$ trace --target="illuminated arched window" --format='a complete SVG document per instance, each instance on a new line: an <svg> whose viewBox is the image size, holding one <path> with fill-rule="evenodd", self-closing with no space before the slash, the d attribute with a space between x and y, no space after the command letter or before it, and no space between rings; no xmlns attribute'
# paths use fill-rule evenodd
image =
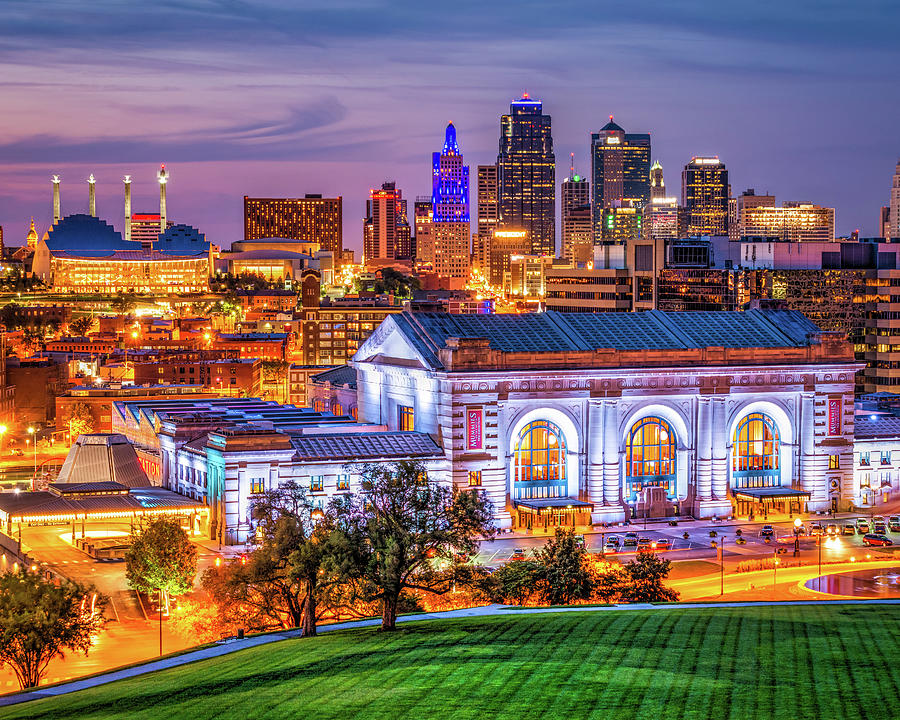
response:
<svg viewBox="0 0 900 720"><path fill-rule="evenodd" d="M515 451L514 499L531 499L563 497L567 496L567 486L566 463L567 452L565 438L559 427L545 419L528 423L519 434Z"/></svg>
<svg viewBox="0 0 900 720"><path fill-rule="evenodd" d="M667 421L657 416L649 416L641 419L632 426L626 439L626 495L630 502L635 502L641 489L645 487L665 487L669 497L674 497L675 493L677 450L675 435Z"/></svg>
<svg viewBox="0 0 900 720"><path fill-rule="evenodd" d="M780 439L777 427L771 417L763 413L750 413L742 419L736 429L733 441L732 462L732 471L735 487L742 488L780 486Z"/></svg>

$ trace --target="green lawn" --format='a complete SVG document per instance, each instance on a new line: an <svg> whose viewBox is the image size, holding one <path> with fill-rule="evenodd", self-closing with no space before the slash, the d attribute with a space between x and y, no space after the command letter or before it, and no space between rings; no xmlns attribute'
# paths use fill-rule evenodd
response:
<svg viewBox="0 0 900 720"><path fill-rule="evenodd" d="M407 624L395 633L361 630L330 633L316 639L287 641L62 697L1 709L2 718L87 718L256 720L260 718L357 718L394 720L401 718L508 718L540 720L706 718L813 718L823 720L892 717L900 704L900 665L897 661L899 609L892 606L778 606L711 610L610 611L526 615L511 613L498 617Z"/></svg>

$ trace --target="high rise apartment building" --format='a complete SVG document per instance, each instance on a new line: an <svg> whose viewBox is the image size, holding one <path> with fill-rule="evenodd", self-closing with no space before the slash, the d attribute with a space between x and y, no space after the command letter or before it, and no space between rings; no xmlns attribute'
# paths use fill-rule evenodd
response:
<svg viewBox="0 0 900 720"><path fill-rule="evenodd" d="M570 177L566 178L561 185L562 241L562 256L571 262L578 263L585 263L592 260L593 246L593 237L589 183L587 179L573 173Z"/></svg>
<svg viewBox="0 0 900 720"><path fill-rule="evenodd" d="M417 263L433 265L434 261L433 212L432 198L428 196L419 196L414 203L414 223L416 250L416 259Z"/></svg>
<svg viewBox="0 0 900 720"><path fill-rule="evenodd" d="M555 160L551 130L551 117L543 113L542 102L530 98L526 92L522 98L511 103L509 114L502 116L498 158L500 221L504 228L526 231L530 239L532 255L555 255Z"/></svg>
<svg viewBox="0 0 900 720"><path fill-rule="evenodd" d="M433 267L441 285L447 289L462 289L469 278L470 250L469 167L465 165L457 140L455 127L451 123L447 125L442 151L433 153L432 172L432 204L433 216L431 229L434 247Z"/></svg>
<svg viewBox="0 0 900 720"><path fill-rule="evenodd" d="M363 254L365 264L391 261L403 256L405 248L409 248L411 235L408 221L406 200L402 199L402 193L393 182L385 182L380 189L372 189L367 204L367 213L364 222L364 240Z"/></svg>
<svg viewBox="0 0 900 720"><path fill-rule="evenodd" d="M834 240L834 209L805 203L786 203L779 207L774 206L745 208L739 213L738 230L738 238L747 237L760 237L774 239L784 242L829 242Z"/></svg>
<svg viewBox="0 0 900 720"><path fill-rule="evenodd" d="M714 236L727 234L729 189L727 170L724 163L717 157L694 157L685 167L682 173L682 204L687 215L687 235L692 237L705 235Z"/></svg>
<svg viewBox="0 0 900 720"><path fill-rule="evenodd" d="M650 135L627 133L611 119L599 132L591 134L592 181L592 198L595 240L600 241L603 236L604 211L612 208L632 207L641 212L649 205L651 196L650 159L651 148Z"/></svg>
<svg viewBox="0 0 900 720"><path fill-rule="evenodd" d="M477 169L477 226L473 244L472 260L474 265L484 271L486 275L489 273L488 260L490 249L490 241L494 230L498 227L500 219L498 165L479 165Z"/></svg>
<svg viewBox="0 0 900 720"><path fill-rule="evenodd" d="M898 161L893 178L890 201L890 218L891 238L900 238L900 161Z"/></svg>
<svg viewBox="0 0 900 720"><path fill-rule="evenodd" d="M307 194L302 198L258 198L244 197L244 240L256 240L268 238L282 238L318 244L320 250L333 252L336 263L340 263L343 248L342 237L342 197L324 198L319 194Z"/></svg>

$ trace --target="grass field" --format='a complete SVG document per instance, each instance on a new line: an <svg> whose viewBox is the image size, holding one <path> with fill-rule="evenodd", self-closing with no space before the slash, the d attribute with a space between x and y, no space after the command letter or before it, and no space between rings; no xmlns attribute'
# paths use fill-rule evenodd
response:
<svg viewBox="0 0 900 720"><path fill-rule="evenodd" d="M261 718L356 718L377 719L424 718L609 719L722 718L812 718L822 720L892 717L900 704L900 664L895 659L900 638L900 611L893 606L769 606L733 609L590 612L501 616L409 624L392 634L368 629L330 633L315 639L287 641L62 697L0 709L1 718L119 718L257 720Z"/></svg>

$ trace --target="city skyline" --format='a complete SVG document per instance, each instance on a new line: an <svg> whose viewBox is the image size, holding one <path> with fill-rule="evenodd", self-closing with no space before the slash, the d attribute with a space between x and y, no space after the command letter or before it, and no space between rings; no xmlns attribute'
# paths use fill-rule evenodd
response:
<svg viewBox="0 0 900 720"><path fill-rule="evenodd" d="M157 189L151 175L162 161L171 167L170 217L194 225L224 245L240 237L242 196L293 197L311 193L343 197L347 247L358 251L363 237L350 229L360 225L369 189L391 178L411 198L427 191L434 134L450 120L465 135L468 161L473 166L493 161L499 115L525 90L542 100L553 120L560 181L573 151L579 174L588 174L591 136L613 115L624 127L649 132L653 138L653 160L661 160L674 192L680 170L693 156L718 155L728 165L734 195L749 187L785 198L836 208L837 234L877 235L878 210L889 202L890 184L899 153L890 126L900 100L884 90L897 56L883 12L897 13L874 2L834 10L826 19L811 20L809 3L780 8L777 23L765 3L739 15L700 2L675 11L648 7L640 23L596 7L563 4L550 18L534 5L511 15L498 8L452 8L471 25L450 23L451 8L412 13L403 5L314 9L271 3L253 9L170 7L151 17L142 8L104 14L102 1L87 15L61 4L38 13L23 3L10 5L1 56L5 113L0 122L0 220L9 243L21 242L33 214L41 234L50 222L49 175L62 174L64 213L87 211L87 175L97 177L97 214L122 227L121 176L134 176L134 211L153 210ZM494 43L485 43L491 23L502 20L504 32ZM39 64L24 49L41 47ZM579 63L571 63L571 47L580 47Z"/></svg>

